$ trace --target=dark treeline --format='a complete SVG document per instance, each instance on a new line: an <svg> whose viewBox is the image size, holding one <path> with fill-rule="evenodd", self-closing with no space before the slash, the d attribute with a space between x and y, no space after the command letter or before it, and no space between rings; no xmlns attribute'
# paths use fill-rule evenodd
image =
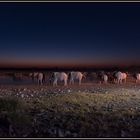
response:
<svg viewBox="0 0 140 140"><path fill-rule="evenodd" d="M128 67L98 67L100 68L92 67L79 67L63 68L59 67L49 68L34 68L36 67L30 68L0 68L0 72L10 72L8 71L13 72L36 72L34 71L40 72L44 72L49 71L47 72L54 71L77 71L86 72L90 72L95 71L93 72L100 71L111 71L109 72L114 71L121 71L136 72L140 72L140 66L132 66Z"/></svg>
<svg viewBox="0 0 140 140"><path fill-rule="evenodd" d="M10 72L8 71L13 72L22 72L20 71L24 72L22 71L27 72L32 72L39 71L37 72L51 71L55 71L59 72L64 71L76 71L87 72L98 71L102 70L107 71L121 70L123 69L115 68L0 68L0 72Z"/></svg>

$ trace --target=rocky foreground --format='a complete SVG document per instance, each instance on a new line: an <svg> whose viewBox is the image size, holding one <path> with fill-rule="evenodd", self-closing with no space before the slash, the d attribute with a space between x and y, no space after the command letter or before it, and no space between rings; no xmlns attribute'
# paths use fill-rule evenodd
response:
<svg viewBox="0 0 140 140"><path fill-rule="evenodd" d="M32 85L22 85L24 86L16 85L1 85L0 88L0 137L72 137L114 137L140 137L140 84L126 84L120 85L108 84L109 85L92 84L90 83L79 86L78 85L65 87L61 86L55 87L43 85L44 86Z"/></svg>

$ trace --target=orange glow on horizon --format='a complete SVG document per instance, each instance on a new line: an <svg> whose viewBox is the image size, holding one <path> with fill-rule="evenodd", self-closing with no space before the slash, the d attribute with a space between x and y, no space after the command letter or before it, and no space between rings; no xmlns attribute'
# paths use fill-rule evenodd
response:
<svg viewBox="0 0 140 140"><path fill-rule="evenodd" d="M23 68L30 68L34 67L41 68L51 68L60 67L58 68L64 67L68 68L73 67L84 67L82 68L87 67L117 67L117 66L121 67L125 67L134 65L138 65L139 67L139 64L135 62L135 63L128 60L129 61L124 60L126 61L114 62L112 61L114 60L107 61L108 60L104 59L106 61L97 60L92 61L92 60L89 61L77 59L77 60L60 60L54 61L56 60L36 59L26 59L28 58L22 59L17 59L15 58L9 59L8 58L4 60L0 60L0 66L1 68L4 67L8 68L6 67Z"/></svg>

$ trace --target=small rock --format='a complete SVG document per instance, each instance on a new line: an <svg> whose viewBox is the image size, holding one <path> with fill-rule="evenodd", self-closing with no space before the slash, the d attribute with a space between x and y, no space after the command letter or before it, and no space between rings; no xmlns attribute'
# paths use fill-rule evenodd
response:
<svg viewBox="0 0 140 140"><path fill-rule="evenodd" d="M21 97L24 98L24 94L21 94Z"/></svg>
<svg viewBox="0 0 140 140"><path fill-rule="evenodd" d="M72 90L68 90L68 93L72 92L70 91Z"/></svg>
<svg viewBox="0 0 140 140"><path fill-rule="evenodd" d="M26 88L24 88L23 91L26 91Z"/></svg>

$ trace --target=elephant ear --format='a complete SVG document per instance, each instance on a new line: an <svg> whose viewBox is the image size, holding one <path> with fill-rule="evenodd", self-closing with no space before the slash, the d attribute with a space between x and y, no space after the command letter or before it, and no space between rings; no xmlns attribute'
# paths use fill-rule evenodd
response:
<svg viewBox="0 0 140 140"><path fill-rule="evenodd" d="M65 73L69 76L71 75L71 72L69 71Z"/></svg>
<svg viewBox="0 0 140 140"><path fill-rule="evenodd" d="M86 78L86 77L88 73L86 72L84 72L82 73L84 78Z"/></svg>

